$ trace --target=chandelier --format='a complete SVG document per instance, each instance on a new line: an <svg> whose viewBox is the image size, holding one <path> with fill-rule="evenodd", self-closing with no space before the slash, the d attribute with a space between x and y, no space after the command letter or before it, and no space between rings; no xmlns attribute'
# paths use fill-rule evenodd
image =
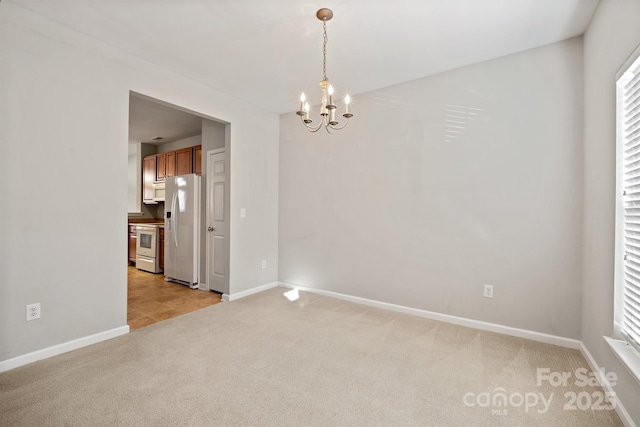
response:
<svg viewBox="0 0 640 427"><path fill-rule="evenodd" d="M329 8L322 8L317 11L316 16L319 20L323 21L323 79L319 84L321 87L322 92L320 112L320 121L317 125L313 125L313 120L310 119L310 106L305 94L303 92L300 98L300 108L296 113L301 119L306 128L311 132L316 132L323 126L329 134L333 130L339 130L343 128L347 125L349 118L353 117L353 114L349 112L350 96L346 95L344 99L345 111L342 115L346 121L341 127L336 119L336 113L337 107L334 103L334 90L326 75L326 46L328 41L326 27L326 22L332 19L333 13Z"/></svg>

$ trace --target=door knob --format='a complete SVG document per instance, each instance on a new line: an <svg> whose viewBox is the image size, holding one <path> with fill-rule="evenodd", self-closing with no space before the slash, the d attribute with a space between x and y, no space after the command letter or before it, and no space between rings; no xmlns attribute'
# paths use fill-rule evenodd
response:
<svg viewBox="0 0 640 427"><path fill-rule="evenodd" d="M208 229L208 231L215 231L215 229L213 227L209 226Z"/></svg>

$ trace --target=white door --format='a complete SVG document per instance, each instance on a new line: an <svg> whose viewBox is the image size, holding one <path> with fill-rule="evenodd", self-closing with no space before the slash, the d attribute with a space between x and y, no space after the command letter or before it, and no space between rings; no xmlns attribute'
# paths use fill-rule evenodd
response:
<svg viewBox="0 0 640 427"><path fill-rule="evenodd" d="M206 215L207 227L207 283L210 290L228 294L228 279L227 268L228 264L227 253L227 228L226 207L228 199L226 182L227 166L225 151L221 150L212 150L207 152L208 159L207 164L207 211Z"/></svg>

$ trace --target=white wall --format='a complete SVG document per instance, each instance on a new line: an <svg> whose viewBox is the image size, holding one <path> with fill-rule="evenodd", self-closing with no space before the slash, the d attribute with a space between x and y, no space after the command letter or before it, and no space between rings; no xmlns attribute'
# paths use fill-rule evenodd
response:
<svg viewBox="0 0 640 427"><path fill-rule="evenodd" d="M633 0L602 0L584 37L584 109L584 228L582 341L600 366L618 374L619 381L615 391L636 423L640 423L640 386L619 362L603 339L603 335L612 336L613 331L615 187L616 128L615 123L615 83L617 70L640 43L640 2Z"/></svg>
<svg viewBox="0 0 640 427"><path fill-rule="evenodd" d="M578 38L355 97L353 108L355 116L347 128L331 135L306 133L294 112L280 116L280 166L279 275L284 282L571 338L580 338L582 170L582 40ZM450 110L463 111L463 128L446 128L447 120L457 120ZM483 283L495 285L495 299L482 298ZM459 135L453 142L448 135Z"/></svg>
<svg viewBox="0 0 640 427"><path fill-rule="evenodd" d="M231 123L234 128L230 139L232 212L242 206L251 206L252 217L245 223L231 217L231 293L277 280L277 269L262 271L254 253L277 260L277 210L278 116L77 33L7 2L0 2L0 109L0 195L3 201L0 230L0 361L126 325L126 247L128 140L128 107L130 90ZM25 304L42 303L42 319L26 323Z"/></svg>
<svg viewBox="0 0 640 427"><path fill-rule="evenodd" d="M141 147L141 143L128 143L128 191L127 189L128 196L128 214L140 214L142 176L141 153L140 155Z"/></svg>

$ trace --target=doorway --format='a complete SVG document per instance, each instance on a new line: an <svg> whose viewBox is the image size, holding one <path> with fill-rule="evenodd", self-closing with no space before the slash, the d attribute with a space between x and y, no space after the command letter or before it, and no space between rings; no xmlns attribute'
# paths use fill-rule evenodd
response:
<svg viewBox="0 0 640 427"><path fill-rule="evenodd" d="M174 317L220 302L221 298L220 292L210 292L208 283L207 270L208 260L215 256L209 252L206 222L208 211L205 201L208 189L207 172L207 156L200 155L212 150L223 150L228 146L229 125L198 113L139 94L130 91L129 145L135 149L129 149L129 191L129 205L128 226L137 223L153 223L163 226L165 212L164 201L159 200L154 203L144 196L144 158L155 155L159 157L165 153L168 159L171 152L180 152L188 147L199 147L197 156L194 148L192 173L201 174L200 253L199 261L200 271L199 290L164 280L164 274L141 271L135 267L135 262L128 264L128 276L127 322L132 330ZM224 244L215 257L225 259L224 265L228 263L228 244ZM223 174L226 181L228 171L227 166ZM129 240L129 248L136 247ZM133 259L130 252L129 260Z"/></svg>

